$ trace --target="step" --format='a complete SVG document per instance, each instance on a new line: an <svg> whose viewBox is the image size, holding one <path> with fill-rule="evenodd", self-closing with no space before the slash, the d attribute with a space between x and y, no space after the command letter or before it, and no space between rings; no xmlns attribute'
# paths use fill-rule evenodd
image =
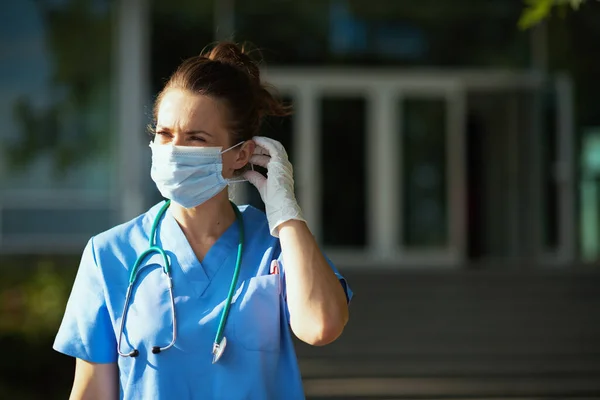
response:
<svg viewBox="0 0 600 400"><path fill-rule="evenodd" d="M305 393L308 398L347 399L366 398L373 399L404 399L408 398L417 399L446 399L469 398L473 399L500 398L533 398L537 399L550 398L589 398L600 399L600 380L598 376L567 376L563 377L551 376L512 376L496 377L428 377L424 378L414 377L379 378L310 378L304 380Z"/></svg>

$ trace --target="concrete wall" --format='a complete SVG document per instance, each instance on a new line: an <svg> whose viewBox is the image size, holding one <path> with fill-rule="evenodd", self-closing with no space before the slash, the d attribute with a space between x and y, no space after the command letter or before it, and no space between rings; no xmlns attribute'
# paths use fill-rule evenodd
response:
<svg viewBox="0 0 600 400"><path fill-rule="evenodd" d="M501 272L472 270L461 272L349 273L345 274L356 295L351 307L351 320L344 334L337 342L323 348L312 348L303 344L297 344L308 395L313 398L326 395L346 398L359 394L371 399L383 396L431 398L475 396L481 398L496 396L537 396L541 398L579 396L585 395L600 399L600 271L563 272L555 271L525 271Z"/></svg>

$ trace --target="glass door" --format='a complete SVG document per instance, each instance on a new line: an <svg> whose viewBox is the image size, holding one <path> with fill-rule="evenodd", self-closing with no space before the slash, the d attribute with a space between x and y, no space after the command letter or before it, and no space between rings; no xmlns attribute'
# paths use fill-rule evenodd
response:
<svg viewBox="0 0 600 400"><path fill-rule="evenodd" d="M265 78L277 87L281 93L293 99L296 111L291 124L295 178L299 193L298 198L313 233L328 255L335 262L346 267L363 267L394 268L418 266L459 266L464 258L465 214L464 126L465 101L459 79L421 74L387 72L380 74L325 69L320 71L282 70L269 70Z"/></svg>
<svg viewBox="0 0 600 400"><path fill-rule="evenodd" d="M441 85L437 88L427 87L414 87L401 89L396 100L397 135L398 139L396 150L400 161L396 167L398 171L399 190L397 223L399 228L397 243L398 257L410 264L454 265L464 260L465 244L465 214L464 111L464 96L458 85Z"/></svg>

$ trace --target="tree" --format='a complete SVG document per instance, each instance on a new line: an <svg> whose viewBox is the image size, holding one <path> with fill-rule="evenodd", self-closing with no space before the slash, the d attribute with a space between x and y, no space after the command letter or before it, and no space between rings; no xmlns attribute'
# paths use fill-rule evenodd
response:
<svg viewBox="0 0 600 400"><path fill-rule="evenodd" d="M527 29L536 25L549 17L553 10L554 9L558 9L563 16L569 7L575 10L579 9L580 6L588 0L525 0L526 6L518 22L519 27L522 29Z"/></svg>

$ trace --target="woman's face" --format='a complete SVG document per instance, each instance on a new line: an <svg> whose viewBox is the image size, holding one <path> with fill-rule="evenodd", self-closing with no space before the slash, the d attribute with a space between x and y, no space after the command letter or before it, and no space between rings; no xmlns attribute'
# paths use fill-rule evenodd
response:
<svg viewBox="0 0 600 400"><path fill-rule="evenodd" d="M233 145L226 127L224 105L209 97L190 93L179 89L169 89L164 94L158 107L155 143L160 144L171 144L179 146L220 147L224 150ZM248 141L243 144L222 154L223 164L223 177L231 178L235 170L243 168L247 163L254 150L255 145L253 141Z"/></svg>

